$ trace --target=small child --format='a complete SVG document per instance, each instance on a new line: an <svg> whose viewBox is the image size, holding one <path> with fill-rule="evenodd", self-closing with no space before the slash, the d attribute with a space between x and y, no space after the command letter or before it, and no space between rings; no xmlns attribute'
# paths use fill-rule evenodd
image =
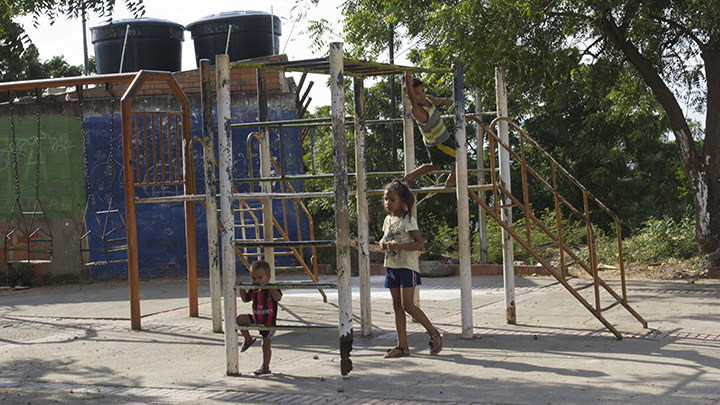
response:
<svg viewBox="0 0 720 405"><path fill-rule="evenodd" d="M251 289L248 291L242 289L238 291L243 302L247 302L252 301L253 314L242 314L237 317L237 323L240 325L263 325L272 326L276 325L276 320L279 307L278 304L282 297L282 292L278 289ZM275 334L275 330L259 330L262 337L263 365L253 373L257 375L271 374L269 366L272 354L271 347L271 342ZM263 286L269 283L271 275L271 271L269 263L263 260L257 260L250 265L250 273L253 284ZM241 352L245 351L256 342L256 338L251 337L249 330L240 330L245 340L241 347Z"/></svg>
<svg viewBox="0 0 720 405"><path fill-rule="evenodd" d="M456 148L455 138L448 132L435 106L439 105L452 106L452 101L446 98L434 97L425 93L423 82L417 78L411 78L410 73L404 72L406 92L411 104L411 112L421 132L431 163L425 163L403 177L411 189L421 189L416 183L416 178L420 176L442 168L443 164L453 165L451 171L445 182L445 187L450 188L456 186L456 170L455 166Z"/></svg>
<svg viewBox="0 0 720 405"><path fill-rule="evenodd" d="M397 337L397 346L387 351L383 358L390 358L401 357L409 355L406 327L406 312L424 326L429 336L430 354L438 354L442 349L442 335L432 324L423 311L414 304L414 289L422 283L419 272L419 255L418 251L424 248L424 242L416 220L412 217L411 212L415 201L414 196L407 185L396 179L384 187L384 205L387 215L383 224L383 231L384 235L380 242L380 246L386 251L384 265L386 269L385 287L389 289L392 297Z"/></svg>

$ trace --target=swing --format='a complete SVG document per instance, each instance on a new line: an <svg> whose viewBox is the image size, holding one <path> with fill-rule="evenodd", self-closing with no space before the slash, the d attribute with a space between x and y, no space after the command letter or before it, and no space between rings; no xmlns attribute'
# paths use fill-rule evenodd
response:
<svg viewBox="0 0 720 405"><path fill-rule="evenodd" d="M16 197L7 224L4 240L4 250L5 262L9 265L13 263L39 264L51 262L53 248L52 233L40 199L39 191L40 175L40 148L41 122L40 118L41 90L37 88L36 92L37 106L36 119L37 123L36 140L35 198L32 210L27 212L22 208L18 164L18 155L13 106L14 92L9 93L9 105L11 129L11 144L15 182Z"/></svg>
<svg viewBox="0 0 720 405"><path fill-rule="evenodd" d="M127 239L125 219L121 214L114 196L114 119L116 98L111 88L108 90L111 96L110 121L110 136L109 167L110 185L107 206L105 210L97 210L93 200L89 161L87 147L88 142L85 124L84 109L84 101L82 89L82 85L77 85L77 93L80 109L80 114L87 193L87 199L83 214L83 227L85 231L80 240L80 249L82 257L85 266L97 266L115 263L127 263ZM91 247L91 239L96 239L101 242L102 248ZM100 256L97 260L90 260L91 256L95 257ZM87 221L89 213L94 220ZM121 253L126 253L121 257L117 257ZM111 222L111 217L117 219ZM120 227L112 224L119 223Z"/></svg>

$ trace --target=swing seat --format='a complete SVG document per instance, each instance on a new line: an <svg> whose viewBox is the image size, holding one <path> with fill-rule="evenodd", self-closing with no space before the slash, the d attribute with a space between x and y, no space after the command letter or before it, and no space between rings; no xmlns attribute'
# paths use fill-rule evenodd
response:
<svg viewBox="0 0 720 405"><path fill-rule="evenodd" d="M6 263L10 263L29 264L44 264L51 263L52 261L48 259L8 259L7 258Z"/></svg>

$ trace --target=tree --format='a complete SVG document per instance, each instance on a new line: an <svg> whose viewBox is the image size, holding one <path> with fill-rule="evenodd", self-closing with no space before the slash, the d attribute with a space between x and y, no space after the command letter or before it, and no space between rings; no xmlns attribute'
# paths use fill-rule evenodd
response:
<svg viewBox="0 0 720 405"><path fill-rule="evenodd" d="M114 10L116 0L5 0L0 2L0 80L7 81L75 75L76 70L65 62L62 56L54 58L44 64L38 61L36 49L22 27L12 19L17 16L30 15L34 17L36 22L40 16L48 16L52 24L58 16L65 16L71 18L81 18L87 12L92 12L110 18ZM144 15L143 0L125 0L124 4L136 17Z"/></svg>
<svg viewBox="0 0 720 405"><path fill-rule="evenodd" d="M633 0L605 2L586 0L527 0L515 2L464 0L346 0L343 4L344 30L356 56L375 57L385 42L384 30L388 22L404 29L405 39L418 49L411 54L412 62L436 66L447 65L454 59L465 61L466 84L485 89L491 88L493 66L507 66L514 79L509 89L512 111L521 111L520 117L530 117L549 101L543 97L554 82L572 73L571 67L611 62L618 66L628 65L634 68L611 80L607 85L614 88L617 103L640 108L657 106L675 138L687 181L693 197L697 239L701 252L710 253L720 249L720 209L718 203L718 178L720 174L720 81L707 78L720 77L720 1L690 0L641 2ZM691 106L706 113L705 131L698 148L680 99L690 101Z"/></svg>

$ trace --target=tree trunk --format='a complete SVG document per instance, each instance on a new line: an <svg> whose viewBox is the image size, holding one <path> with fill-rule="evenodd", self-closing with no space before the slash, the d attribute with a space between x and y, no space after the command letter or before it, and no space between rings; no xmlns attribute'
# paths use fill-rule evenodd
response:
<svg viewBox="0 0 720 405"><path fill-rule="evenodd" d="M613 46L624 54L628 61L634 65L665 111L669 119L670 125L680 149L682 163L694 198L696 234L700 251L703 255L715 252L720 246L720 208L718 204L718 179L720 167L720 113L720 81L712 78L720 77L720 49L705 49L702 54L705 65L708 90L707 94L706 127L702 156L698 155L689 126L673 92L669 89L650 61L643 56L633 43L624 36L625 32L606 16L602 16L592 21Z"/></svg>

